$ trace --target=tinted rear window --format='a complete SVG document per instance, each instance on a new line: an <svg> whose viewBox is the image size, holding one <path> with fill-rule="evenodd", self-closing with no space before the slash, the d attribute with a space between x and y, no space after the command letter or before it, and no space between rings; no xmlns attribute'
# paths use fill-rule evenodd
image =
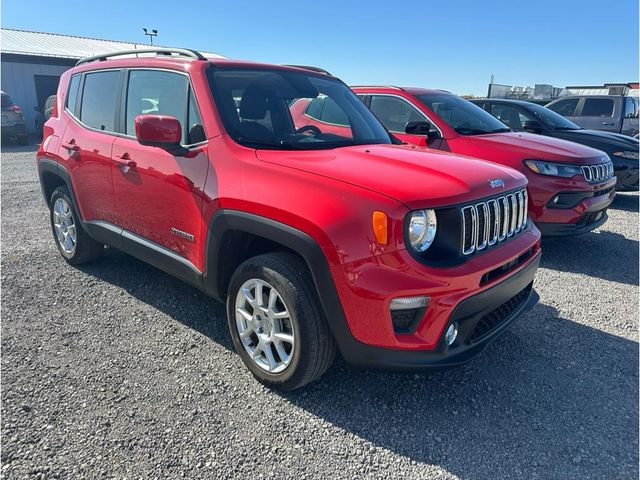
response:
<svg viewBox="0 0 640 480"><path fill-rule="evenodd" d="M85 79L81 105L80 120L88 126L101 130L111 132L115 131L115 114L118 95L118 90L120 71L107 71L102 72L86 74Z"/></svg>
<svg viewBox="0 0 640 480"><path fill-rule="evenodd" d="M582 110L581 116L603 116L608 117L612 116L614 107L614 103L613 99L591 98L586 98Z"/></svg>
<svg viewBox="0 0 640 480"><path fill-rule="evenodd" d="M10 96L6 94L2 94L1 97L1 107L4 108L8 107L14 104L14 103Z"/></svg>

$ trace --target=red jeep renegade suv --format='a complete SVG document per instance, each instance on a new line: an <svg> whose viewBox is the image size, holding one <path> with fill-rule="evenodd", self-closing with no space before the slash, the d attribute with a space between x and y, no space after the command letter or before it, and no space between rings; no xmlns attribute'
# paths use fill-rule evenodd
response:
<svg viewBox="0 0 640 480"><path fill-rule="evenodd" d="M606 209L613 200L616 180L613 174L613 164L604 152L571 142L522 132L514 132L490 114L472 103L445 91L416 88L382 87L354 87L353 89L386 127L398 138L409 143L487 160L511 167L525 174L528 178L529 214L543 235L570 235L588 232L603 224L607 219Z"/></svg>
<svg viewBox="0 0 640 480"><path fill-rule="evenodd" d="M531 286L540 258L538 229L527 219L526 177L510 168L395 144L385 128L342 81L313 69L208 59L193 51L157 49L134 53L158 55L125 59L125 52L83 60L62 76L52 117L44 125L44 139L36 157L43 193L49 207L53 237L62 256L73 265L98 258L106 244L135 256L226 302L229 328L236 350L252 373L264 384L284 390L296 389L318 378L329 367L337 349L351 364L406 369L457 365L472 358L538 298ZM336 133L309 125L296 129L288 107L298 99L329 99L348 125L348 132Z"/></svg>

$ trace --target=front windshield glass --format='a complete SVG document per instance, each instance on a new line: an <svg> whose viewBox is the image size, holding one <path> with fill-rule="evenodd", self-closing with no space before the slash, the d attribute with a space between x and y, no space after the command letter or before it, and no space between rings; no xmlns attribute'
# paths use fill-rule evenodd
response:
<svg viewBox="0 0 640 480"><path fill-rule="evenodd" d="M416 96L423 104L437 115L443 121L461 135L475 135L510 131L510 129L486 111L470 102L454 95L445 93L431 93Z"/></svg>
<svg viewBox="0 0 640 480"><path fill-rule="evenodd" d="M308 150L325 149L356 145L392 143L390 135L363 103L345 84L336 79L318 74L280 69L267 69L215 66L209 70L209 79L213 94L226 131L237 143L254 148L297 150ZM340 119L339 124L316 121L306 113L306 106L321 102L325 109L332 109L332 117Z"/></svg>
<svg viewBox="0 0 640 480"><path fill-rule="evenodd" d="M527 105L527 109L535 116L538 121L552 128L562 130L577 130L582 128L579 126L553 111L543 106L531 103L533 104Z"/></svg>

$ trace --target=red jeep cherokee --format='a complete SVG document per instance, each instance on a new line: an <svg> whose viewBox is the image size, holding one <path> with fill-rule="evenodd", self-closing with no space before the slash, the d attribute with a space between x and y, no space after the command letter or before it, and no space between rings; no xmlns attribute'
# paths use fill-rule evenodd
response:
<svg viewBox="0 0 640 480"><path fill-rule="evenodd" d="M61 77L54 114L46 123L37 161L44 198L50 207L52 233L60 253L71 265L97 259L107 243L186 281L227 304L228 325L237 351L254 376L269 386L287 390L300 387L319 377L329 367L337 349L352 364L405 369L447 366L463 363L481 350L538 298L531 288L540 257L539 232L526 217L526 178L514 170L488 163L396 145L384 127L344 83L327 74L303 68L206 59L194 51L157 49L158 56L123 59L124 53L86 59ZM299 99L330 98L346 120L349 131L338 134L309 125L296 130L288 108Z"/></svg>
<svg viewBox="0 0 640 480"><path fill-rule="evenodd" d="M606 210L615 195L614 187L616 182L611 161L604 152L571 142L520 132L513 132L505 125L488 113L470 102L444 91L417 88L381 87L354 87L353 89L386 127L398 138L408 143L470 156L502 164L520 171L528 178L529 214L543 235L568 235L588 232L603 224L607 218ZM313 114L314 106L310 104L311 113L307 112L307 118Z"/></svg>

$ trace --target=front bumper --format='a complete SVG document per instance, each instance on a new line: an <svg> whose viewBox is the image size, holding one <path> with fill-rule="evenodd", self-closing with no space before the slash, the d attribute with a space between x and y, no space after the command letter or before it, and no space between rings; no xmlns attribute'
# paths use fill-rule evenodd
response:
<svg viewBox="0 0 640 480"><path fill-rule="evenodd" d="M427 350L408 350L375 346L359 342L352 337L340 341L341 352L346 361L354 366L410 371L452 367L468 362L502 333L517 319L538 302L539 297L532 287L534 278L540 259L539 250L535 257L521 270L493 286L475 295L468 297L456 305L449 317L445 327L456 321L458 328L458 336L452 346L447 346L442 336L435 349Z"/></svg>
<svg viewBox="0 0 640 480"><path fill-rule="evenodd" d="M588 232L605 223L607 219L606 210L613 201L615 196L616 176L603 182L595 184L589 184L579 177L572 179L562 179L553 177L545 178L537 176L534 181L530 181L528 189L530 201L530 215L543 236L574 235ZM554 203L555 199L560 199L559 203Z"/></svg>

